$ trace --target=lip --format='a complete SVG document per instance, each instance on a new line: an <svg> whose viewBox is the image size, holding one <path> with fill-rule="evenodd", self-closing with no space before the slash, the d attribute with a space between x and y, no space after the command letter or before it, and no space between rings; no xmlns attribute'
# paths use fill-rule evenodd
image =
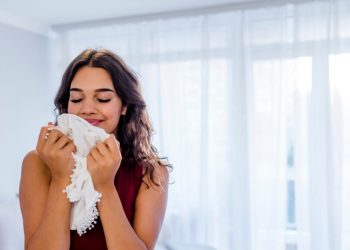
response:
<svg viewBox="0 0 350 250"><path fill-rule="evenodd" d="M102 120L96 119L84 119L92 125L96 126L102 122Z"/></svg>

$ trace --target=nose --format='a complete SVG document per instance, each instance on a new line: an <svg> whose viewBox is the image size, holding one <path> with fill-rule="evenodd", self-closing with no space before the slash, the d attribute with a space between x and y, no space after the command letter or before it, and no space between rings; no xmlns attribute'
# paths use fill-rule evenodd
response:
<svg viewBox="0 0 350 250"><path fill-rule="evenodd" d="M85 99L82 105L81 111L80 109L81 114L85 115L96 114L97 112L96 108L93 101L91 100L89 100Z"/></svg>

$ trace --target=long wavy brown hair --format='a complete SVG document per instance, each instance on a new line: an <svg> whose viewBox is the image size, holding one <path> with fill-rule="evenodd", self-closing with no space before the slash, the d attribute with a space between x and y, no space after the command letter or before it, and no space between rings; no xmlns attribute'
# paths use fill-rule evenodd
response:
<svg viewBox="0 0 350 250"><path fill-rule="evenodd" d="M171 165L165 157L159 157L157 150L151 143L151 138L154 131L149 118L146 108L146 104L144 99L141 94L140 84L135 74L124 62L121 58L111 51L104 49L87 49L77 56L69 65L63 75L62 80L54 101L56 111L60 114L67 113L71 83L78 70L85 66L103 68L110 74L117 94L122 101L122 106L127 106L127 110L126 114L121 116L115 134L120 143L121 154L124 161L139 162L144 166L145 172L149 177L152 183L159 185L155 180L154 173L155 167L167 167L172 170Z"/></svg>

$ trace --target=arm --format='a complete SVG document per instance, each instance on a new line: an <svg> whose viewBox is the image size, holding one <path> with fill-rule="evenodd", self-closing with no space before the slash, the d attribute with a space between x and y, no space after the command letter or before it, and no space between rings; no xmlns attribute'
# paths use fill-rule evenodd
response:
<svg viewBox="0 0 350 250"><path fill-rule="evenodd" d="M25 237L25 249L69 249L70 239L70 232L69 228L70 220L70 212L71 206L65 195L62 191L66 185L70 182L69 174L65 177L57 174L58 172L53 170L56 168L66 169L66 173L71 172L67 167L67 163L70 163L69 159L62 156L69 156L69 152L72 147L66 138L63 138L57 131L46 142L43 137L48 129L42 128L37 147L37 150L29 152L23 160L20 187L20 204L22 213ZM61 152L61 157L55 157L57 152ZM56 162L54 165L52 159ZM46 159L45 163L42 159Z"/></svg>
<svg viewBox="0 0 350 250"><path fill-rule="evenodd" d="M155 177L155 181L162 186L159 187L151 183L148 176L144 176L142 184L136 198L134 225L132 226L127 219L117 192L114 186L114 176L120 164L121 158L120 152L115 141L111 137L104 142L106 143L101 143L94 149L90 153L88 157L88 169L92 176L96 190L102 193L102 197L98 205L101 220L103 227L107 245L109 250L120 249L153 249L155 245L163 220L165 212L167 200L168 178L168 171L166 167L157 166L154 171Z"/></svg>
<svg viewBox="0 0 350 250"><path fill-rule="evenodd" d="M70 204L65 195L62 191L67 183L56 181L50 182L50 173L35 151L32 151L24 158L23 163L20 187L20 202L23 219L25 238L25 249L69 249L69 228Z"/></svg>
<svg viewBox="0 0 350 250"><path fill-rule="evenodd" d="M101 219L105 233L108 249L154 249L158 235L160 231L165 213L167 198L168 172L165 167L157 167L155 170L156 181L162 179L160 187L150 183L149 177L145 176L142 184L136 199L134 225L132 227L127 219L117 192L114 187L112 187L102 190L103 196L99 204L99 208Z"/></svg>

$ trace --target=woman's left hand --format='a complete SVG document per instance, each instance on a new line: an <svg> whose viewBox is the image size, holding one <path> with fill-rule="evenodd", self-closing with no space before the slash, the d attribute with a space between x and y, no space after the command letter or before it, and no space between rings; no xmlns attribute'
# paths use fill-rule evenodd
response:
<svg viewBox="0 0 350 250"><path fill-rule="evenodd" d="M107 188L114 187L114 179L117 171L118 171L122 158L119 146L119 143L116 139L114 135L110 135L105 141L99 143L92 149L87 157L87 167L90 174L91 174L95 189L98 191Z"/></svg>

